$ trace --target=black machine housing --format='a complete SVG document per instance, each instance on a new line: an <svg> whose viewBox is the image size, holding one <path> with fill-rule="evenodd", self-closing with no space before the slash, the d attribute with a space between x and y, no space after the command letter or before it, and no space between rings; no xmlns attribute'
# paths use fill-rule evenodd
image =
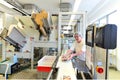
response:
<svg viewBox="0 0 120 80"><path fill-rule="evenodd" d="M98 28L96 28L96 33L95 40L96 46L106 49L115 49L117 45L117 26L114 24L106 24L105 26Z"/></svg>

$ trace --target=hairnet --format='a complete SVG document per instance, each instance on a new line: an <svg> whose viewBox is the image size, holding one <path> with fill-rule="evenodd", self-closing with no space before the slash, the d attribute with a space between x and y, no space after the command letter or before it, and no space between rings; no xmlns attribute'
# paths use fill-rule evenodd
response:
<svg viewBox="0 0 120 80"><path fill-rule="evenodd" d="M81 37L82 37L82 34L80 32L76 32L75 31L74 36L77 35Z"/></svg>

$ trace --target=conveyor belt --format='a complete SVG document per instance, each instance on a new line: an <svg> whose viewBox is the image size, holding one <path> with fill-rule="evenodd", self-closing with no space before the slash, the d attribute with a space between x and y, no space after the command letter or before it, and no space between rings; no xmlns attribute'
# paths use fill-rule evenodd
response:
<svg viewBox="0 0 120 80"><path fill-rule="evenodd" d="M92 77L90 73L86 73L82 71L78 72L77 73L77 79L81 79L85 80L88 79L92 79Z"/></svg>

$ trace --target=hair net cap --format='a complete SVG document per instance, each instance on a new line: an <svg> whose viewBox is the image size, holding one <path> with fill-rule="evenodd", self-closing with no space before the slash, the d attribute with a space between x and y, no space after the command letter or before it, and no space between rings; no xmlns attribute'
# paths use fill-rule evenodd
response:
<svg viewBox="0 0 120 80"><path fill-rule="evenodd" d="M75 31L74 36L77 35L81 36L82 38L82 34L80 32L76 32Z"/></svg>

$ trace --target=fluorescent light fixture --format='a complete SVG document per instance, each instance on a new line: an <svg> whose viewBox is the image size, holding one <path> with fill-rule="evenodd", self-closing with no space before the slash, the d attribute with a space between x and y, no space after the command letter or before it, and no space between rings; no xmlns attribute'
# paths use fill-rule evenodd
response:
<svg viewBox="0 0 120 80"><path fill-rule="evenodd" d="M10 5L10 4L3 0L0 0L0 3L10 8L14 8L14 6Z"/></svg>
<svg viewBox="0 0 120 80"><path fill-rule="evenodd" d="M63 34L68 34L70 32L68 31L63 31Z"/></svg>
<svg viewBox="0 0 120 80"><path fill-rule="evenodd" d="M72 29L71 26L63 26L63 29L67 29L68 30Z"/></svg>
<svg viewBox="0 0 120 80"><path fill-rule="evenodd" d="M81 2L81 0L75 0L74 9L73 7L73 12L76 12L77 11L79 6Z"/></svg>
<svg viewBox="0 0 120 80"><path fill-rule="evenodd" d="M75 0L75 2L74 7L72 12L76 12L78 9L81 2L81 0ZM76 15L72 15L69 22L68 26L71 25L71 24L74 19Z"/></svg>
<svg viewBox="0 0 120 80"><path fill-rule="evenodd" d="M69 27L64 27L63 29L71 30L70 29L72 28L68 26Z"/></svg>
<svg viewBox="0 0 120 80"><path fill-rule="evenodd" d="M70 26L76 15L72 15L69 22L68 26Z"/></svg>

